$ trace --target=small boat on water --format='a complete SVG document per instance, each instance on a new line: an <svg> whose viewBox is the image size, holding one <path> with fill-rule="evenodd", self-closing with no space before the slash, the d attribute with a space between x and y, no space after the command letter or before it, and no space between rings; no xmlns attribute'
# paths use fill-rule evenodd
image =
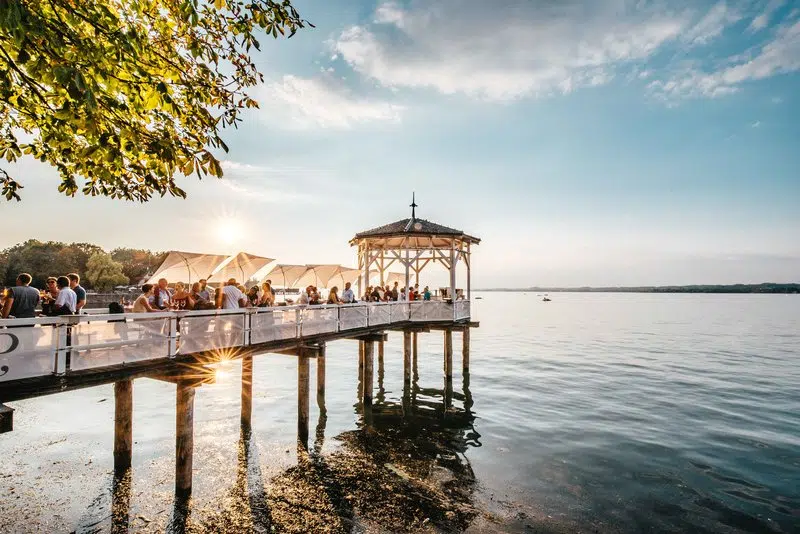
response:
<svg viewBox="0 0 800 534"><path fill-rule="evenodd" d="M543 302L549 302L552 300L546 296L543 298Z"/></svg>

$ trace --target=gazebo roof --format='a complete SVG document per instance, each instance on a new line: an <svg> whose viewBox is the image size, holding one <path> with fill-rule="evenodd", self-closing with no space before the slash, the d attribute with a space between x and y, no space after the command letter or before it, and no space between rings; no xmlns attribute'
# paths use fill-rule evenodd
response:
<svg viewBox="0 0 800 534"><path fill-rule="evenodd" d="M442 225L423 219L417 218L415 215L416 202L412 201L412 216L395 222L357 233L351 242L352 243L358 239L376 237L398 237L417 236L440 237L448 237L459 238L476 244L480 243L480 239L466 234L461 230L456 229Z"/></svg>

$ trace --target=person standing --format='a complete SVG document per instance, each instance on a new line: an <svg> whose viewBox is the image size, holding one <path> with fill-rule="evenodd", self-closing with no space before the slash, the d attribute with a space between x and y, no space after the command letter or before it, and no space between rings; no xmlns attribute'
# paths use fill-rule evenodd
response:
<svg viewBox="0 0 800 534"><path fill-rule="evenodd" d="M27 273L20 273L16 280L16 286L9 289L8 295L3 304L1 313L3 320L10 317L17 318L34 318L36 314L35 309L39 302L40 298L39 291L30 286L32 279L31 275Z"/></svg>
<svg viewBox="0 0 800 534"><path fill-rule="evenodd" d="M247 298L237 286L238 285L235 279L231 277L228 281L226 285L222 287L217 296L217 307L221 309L235 309L242 308L247 306Z"/></svg>
<svg viewBox="0 0 800 534"><path fill-rule="evenodd" d="M58 295L53 305L52 315L68 315L75 314L77 301L77 295L70 287L70 279L64 275L57 278L56 284L59 290Z"/></svg>
<svg viewBox="0 0 800 534"><path fill-rule="evenodd" d="M70 281L70 288L75 292L77 300L76 304L76 308L75 312L80 313L82 308L84 307L87 301L87 295L86 291L80 284L80 276L76 273L71 273L67 275L67 276Z"/></svg>
<svg viewBox="0 0 800 534"><path fill-rule="evenodd" d="M199 279L199 286L198 295L202 298L207 301L211 301L210 293L207 288L207 279Z"/></svg>

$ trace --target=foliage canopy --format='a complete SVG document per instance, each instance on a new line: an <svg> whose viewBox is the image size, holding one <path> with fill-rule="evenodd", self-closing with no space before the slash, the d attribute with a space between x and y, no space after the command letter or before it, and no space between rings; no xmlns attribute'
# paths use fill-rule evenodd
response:
<svg viewBox="0 0 800 534"><path fill-rule="evenodd" d="M259 106L244 90L263 80L250 54L251 48L261 49L255 34L261 30L272 36L291 35L310 23L302 19L289 1L257 0L0 0L0 160L14 161L26 154L55 167L61 175L60 192L73 197L77 192L145 202L155 194L185 197L185 192L175 183L176 174L221 177L223 172L211 149L228 150L220 134L225 127L238 125L242 109ZM5 198L19 200L21 184L0 167L0 187Z"/></svg>
<svg viewBox="0 0 800 534"><path fill-rule="evenodd" d="M0 284L13 286L19 273L26 272L33 276L33 287L44 288L47 276L57 276L75 272L82 276L81 285L94 290L93 280L89 275L89 261L91 257L104 252L102 248L96 245L85 243L44 242L32 239L0 251ZM137 249L119 248L111 251L110 255L113 260L121 265L122 273L126 279L114 284L138 283L141 278L155 271L166 257L166 253Z"/></svg>
<svg viewBox="0 0 800 534"><path fill-rule="evenodd" d="M128 277L123 274L123 268L122 264L113 260L110 254L101 251L94 254L88 259L85 275L95 289L102 291L108 291L119 285L124 285L128 283Z"/></svg>

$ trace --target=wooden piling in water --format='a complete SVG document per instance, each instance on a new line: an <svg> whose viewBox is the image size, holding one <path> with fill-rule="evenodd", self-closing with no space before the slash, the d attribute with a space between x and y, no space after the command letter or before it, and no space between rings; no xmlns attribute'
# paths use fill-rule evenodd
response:
<svg viewBox="0 0 800 534"><path fill-rule="evenodd" d="M317 402L321 413L325 413L325 402L326 360L326 347L324 343L321 343L317 352L316 364L317 376L316 382L317 396Z"/></svg>
<svg viewBox="0 0 800 534"><path fill-rule="evenodd" d="M464 327L462 337L462 362L464 371L469 371L470 349L470 327Z"/></svg>
<svg viewBox="0 0 800 534"><path fill-rule="evenodd" d="M411 339L412 333L409 331L403 331L404 339L403 355L404 359L404 382L409 383L411 380Z"/></svg>
<svg viewBox="0 0 800 534"><path fill-rule="evenodd" d="M114 459L114 469L115 473L120 474L131 467L132 457L132 411L133 407L132 388L132 380L128 379L115 382L114 388L115 398L115 416L114 439L113 455Z"/></svg>
<svg viewBox="0 0 800 534"><path fill-rule="evenodd" d="M449 328L444 330L444 373L447 380L452 380L452 358L453 354L452 339L452 329Z"/></svg>
<svg viewBox="0 0 800 534"><path fill-rule="evenodd" d="M364 351L363 396L363 402L365 406L372 406L373 388L374 341L364 341Z"/></svg>
<svg viewBox="0 0 800 534"><path fill-rule="evenodd" d="M185 497L191 494L192 488L193 448L193 414L195 391L194 383L184 380L178 380L176 391L176 445L175 492L178 497Z"/></svg>
<svg viewBox="0 0 800 534"><path fill-rule="evenodd" d="M310 387L309 372L309 358L302 349L298 360L298 444L307 450L308 446L309 428L309 391Z"/></svg>
<svg viewBox="0 0 800 534"><path fill-rule="evenodd" d="M241 428L248 430L251 428L252 408L253 362L253 356L251 354L242 356L241 398Z"/></svg>

